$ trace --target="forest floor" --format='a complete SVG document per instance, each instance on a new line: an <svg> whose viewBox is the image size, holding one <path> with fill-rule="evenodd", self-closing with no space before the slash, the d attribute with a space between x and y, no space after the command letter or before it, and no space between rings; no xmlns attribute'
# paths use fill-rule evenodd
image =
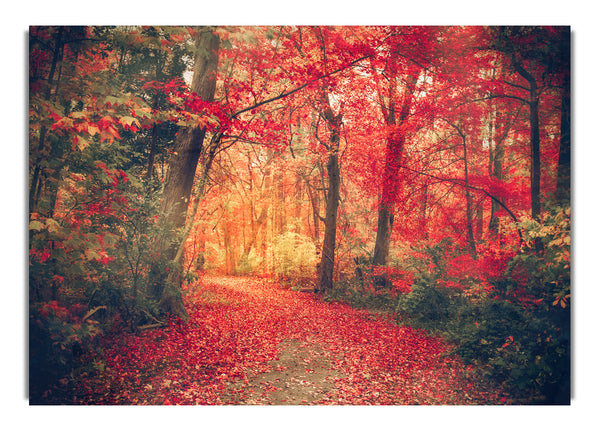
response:
<svg viewBox="0 0 600 431"><path fill-rule="evenodd" d="M225 404L346 405L503 404L506 400L499 390L483 383L476 369L464 365L443 340L395 322L393 316L377 315L342 304L324 302L309 293L291 291L269 281L253 278L205 276L187 290L186 302L191 318L188 323L172 322L166 327L107 339L102 350L89 360L95 361L95 371L82 374L69 388L68 404L184 404Z"/></svg>

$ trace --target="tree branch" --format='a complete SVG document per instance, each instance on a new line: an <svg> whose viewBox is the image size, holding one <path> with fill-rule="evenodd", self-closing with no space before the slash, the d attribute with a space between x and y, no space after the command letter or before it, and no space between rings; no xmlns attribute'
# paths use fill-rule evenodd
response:
<svg viewBox="0 0 600 431"><path fill-rule="evenodd" d="M348 68L353 66L357 63L370 57L370 55L366 55L361 57L342 67L313 79L291 90L283 92L278 95L268 99L264 100L253 105L242 109L231 115L232 119L238 116L243 113L256 108L263 105L279 100L297 92L305 88L311 84L338 73Z"/></svg>
<svg viewBox="0 0 600 431"><path fill-rule="evenodd" d="M448 182L455 185L472 189L483 193L489 197L497 203L504 209L505 209L512 219L518 224L518 220L515 215L501 200L494 196L486 190L469 184L465 184L463 180L459 179L447 178L441 178L434 175L422 172L409 168L403 165L402 168L408 170L417 174L429 177L437 180L441 182ZM519 235L520 243L523 243L523 238L522 233L519 227L515 226Z"/></svg>
<svg viewBox="0 0 600 431"><path fill-rule="evenodd" d="M499 98L507 98L519 100L525 104L530 104L530 101L521 97L515 96L516 95L498 94L493 94L477 99L473 99L472 102L477 102L494 99Z"/></svg>

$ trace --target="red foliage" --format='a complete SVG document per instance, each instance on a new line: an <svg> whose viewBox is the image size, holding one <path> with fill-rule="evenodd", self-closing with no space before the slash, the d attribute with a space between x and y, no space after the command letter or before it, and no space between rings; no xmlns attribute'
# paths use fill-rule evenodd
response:
<svg viewBox="0 0 600 431"><path fill-rule="evenodd" d="M336 381L336 390L326 396L322 404L434 404L501 403L499 394L477 392L475 383L468 378L468 369L453 356L446 356L449 347L440 339L428 336L425 332L395 325L389 318L372 318L367 313L339 304L327 304L316 300L309 294L282 290L278 285L257 279L206 277L186 299L191 319L188 323L173 319L166 328L106 340L103 360L107 370L97 379L81 382L76 402L87 404L225 404L235 394L249 390L248 379L273 367L267 363L278 358L280 341L292 339L311 349L324 349L332 369L347 376ZM268 405L271 388L266 385L261 399ZM239 383L233 390L232 382Z"/></svg>

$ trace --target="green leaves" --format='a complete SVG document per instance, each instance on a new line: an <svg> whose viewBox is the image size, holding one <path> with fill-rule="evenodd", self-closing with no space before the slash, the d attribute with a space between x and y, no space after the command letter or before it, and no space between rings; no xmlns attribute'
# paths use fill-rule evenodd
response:
<svg viewBox="0 0 600 431"><path fill-rule="evenodd" d="M119 119L119 124L120 122L123 126L127 126L130 127L135 124L135 125L139 126L140 124L139 120L136 118L129 116L124 116Z"/></svg>
<svg viewBox="0 0 600 431"><path fill-rule="evenodd" d="M45 228L45 224L42 222L38 220L32 220L29 224L29 230L32 230L39 231Z"/></svg>
<svg viewBox="0 0 600 431"><path fill-rule="evenodd" d="M311 238L303 235L292 232L287 232L275 238L273 249L275 264L275 273L282 277L293 285L297 284L304 280L309 280L313 277L317 261L316 248Z"/></svg>

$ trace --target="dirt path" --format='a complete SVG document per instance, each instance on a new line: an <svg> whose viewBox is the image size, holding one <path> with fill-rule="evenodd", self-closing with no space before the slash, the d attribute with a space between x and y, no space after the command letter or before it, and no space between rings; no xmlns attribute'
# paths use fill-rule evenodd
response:
<svg viewBox="0 0 600 431"><path fill-rule="evenodd" d="M347 377L332 368L332 363L325 351L321 348L302 343L296 340L285 340L278 345L281 352L277 359L269 362L272 371L262 373L251 379L247 383L235 382L230 385L230 390L237 393L227 401L232 404L253 404L293 405L330 404L337 402L335 382Z"/></svg>

